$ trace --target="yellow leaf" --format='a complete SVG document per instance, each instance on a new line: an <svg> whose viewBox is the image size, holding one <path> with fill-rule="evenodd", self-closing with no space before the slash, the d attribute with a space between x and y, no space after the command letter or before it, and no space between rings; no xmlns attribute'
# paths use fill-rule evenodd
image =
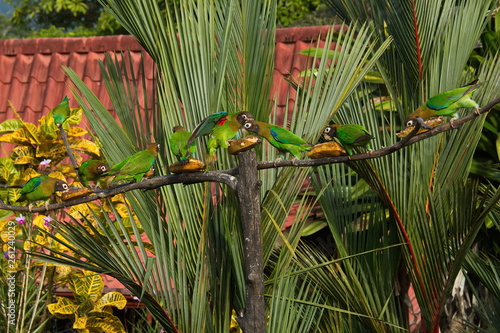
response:
<svg viewBox="0 0 500 333"><path fill-rule="evenodd" d="M63 319L68 318L72 318L73 316L76 312L78 306L73 302L69 299L64 297L57 297L57 303L53 303L48 305L48 309L50 313L58 318Z"/></svg>
<svg viewBox="0 0 500 333"><path fill-rule="evenodd" d="M78 329L79 332L83 332L81 331L86 328L87 324L87 316L84 316L80 317L75 314L75 320L73 324L73 328L76 329Z"/></svg>
<svg viewBox="0 0 500 333"><path fill-rule="evenodd" d="M72 108L70 111L70 117L64 122L70 125L78 125L81 121L82 116L83 112L81 108Z"/></svg>
<svg viewBox="0 0 500 333"><path fill-rule="evenodd" d="M16 179L19 177L19 171L15 168L14 163L15 162L11 159L6 157L2 157L1 159L0 157L0 182L5 183L7 184L11 182L11 180Z"/></svg>
<svg viewBox="0 0 500 333"><path fill-rule="evenodd" d="M57 251L65 253L68 252L73 253L72 251L60 242L62 242L65 244L71 244L64 236L59 233L55 234L54 236L60 241L52 243L51 248L52 248Z"/></svg>
<svg viewBox="0 0 500 333"><path fill-rule="evenodd" d="M81 278L76 278L72 280L69 284L70 289L72 290L74 295L77 299L83 297L95 301L101 297L102 291L104 287L104 282L100 275L90 271L83 271L84 276Z"/></svg>
<svg viewBox="0 0 500 333"><path fill-rule="evenodd" d="M27 168L22 174L21 178L17 181L16 180L16 184L24 184L30 179L37 176L41 175L39 172L32 168Z"/></svg>
<svg viewBox="0 0 500 333"><path fill-rule="evenodd" d="M76 205L70 208L69 214L74 218L77 219L82 219L85 217L89 219L91 221L93 221L93 215L91 211L93 211L96 215L101 217L104 218L103 214L101 212L99 205L98 205L94 203L86 203L84 204Z"/></svg>
<svg viewBox="0 0 500 333"><path fill-rule="evenodd" d="M61 163L56 166L56 171L59 171L64 174L70 174L75 172L73 166L70 164Z"/></svg>
<svg viewBox="0 0 500 333"><path fill-rule="evenodd" d="M123 294L119 292L111 291L113 292L109 292L104 295L96 302L96 306L98 309L102 309L107 306L111 306L115 307L119 309L123 309L126 305L127 301Z"/></svg>
<svg viewBox="0 0 500 333"><path fill-rule="evenodd" d="M55 172L51 172L48 176L54 178L59 179L66 182L66 179L64 175L59 171L53 171Z"/></svg>
<svg viewBox="0 0 500 333"><path fill-rule="evenodd" d="M89 154L89 155L100 156L100 150L98 146L93 142L89 140L85 139L77 139L71 141L70 144L71 149L80 151L81 152Z"/></svg>
<svg viewBox="0 0 500 333"><path fill-rule="evenodd" d="M40 132L37 126L31 123L29 123L25 122L23 128L14 133L18 132L22 133L22 136L24 136L29 139L31 143L35 144L39 144L39 138Z"/></svg>
<svg viewBox="0 0 500 333"><path fill-rule="evenodd" d="M73 270L70 266L62 265L55 265L56 269L56 274L57 272L56 279L57 281L61 281L67 279L71 274Z"/></svg>
<svg viewBox="0 0 500 333"><path fill-rule="evenodd" d="M14 159L17 157L24 156L29 156L34 157L34 154L35 150L33 147L29 146L18 146L14 148L11 153L11 158Z"/></svg>
<svg viewBox="0 0 500 333"><path fill-rule="evenodd" d="M42 116L39 120L39 124L40 134L45 137L49 139L53 139L58 137L59 135L59 131L55 124L52 116L52 112L50 112L48 116Z"/></svg>
<svg viewBox="0 0 500 333"><path fill-rule="evenodd" d="M18 165L29 164L37 164L37 159L31 156L18 156L14 161L14 163Z"/></svg>
<svg viewBox="0 0 500 333"><path fill-rule="evenodd" d="M33 219L33 224L41 228L47 229L45 225L44 226L45 222L44 218L47 216L40 214Z"/></svg>
<svg viewBox="0 0 500 333"><path fill-rule="evenodd" d="M79 127L74 126L72 127L71 127L69 132L67 133L69 137L77 137L82 136L88 133L88 131L84 129Z"/></svg>
<svg viewBox="0 0 500 333"><path fill-rule="evenodd" d="M23 122L17 119L8 119L0 124L0 133L11 133L17 130L23 126Z"/></svg>
<svg viewBox="0 0 500 333"><path fill-rule="evenodd" d="M8 134L5 134L0 137L0 141L14 144L19 145L26 145L30 144L30 140L24 137L20 136L18 131L16 131L16 132Z"/></svg>
<svg viewBox="0 0 500 333"><path fill-rule="evenodd" d="M54 161L59 160L67 156L67 152L65 147L63 143L52 142L50 145L41 145L37 146L36 152L36 156L39 158L43 158L44 159L48 158Z"/></svg>
<svg viewBox="0 0 500 333"><path fill-rule="evenodd" d="M122 204L117 204L116 203L115 208L121 217L124 218L129 216L128 211L126 205Z"/></svg>

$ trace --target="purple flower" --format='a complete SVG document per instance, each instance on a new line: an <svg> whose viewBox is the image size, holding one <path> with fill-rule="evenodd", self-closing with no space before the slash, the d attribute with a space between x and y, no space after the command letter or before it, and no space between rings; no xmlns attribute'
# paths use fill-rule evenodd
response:
<svg viewBox="0 0 500 333"><path fill-rule="evenodd" d="M45 168L49 167L49 165L51 161L51 159L45 159L41 161L39 165L40 167L44 167Z"/></svg>
<svg viewBox="0 0 500 333"><path fill-rule="evenodd" d="M46 216L42 219L44 220L44 225L47 226L51 223L50 222L54 221L53 220L50 216Z"/></svg>
<svg viewBox="0 0 500 333"><path fill-rule="evenodd" d="M3 252L3 255L5 259L9 259L9 254L7 252Z"/></svg>
<svg viewBox="0 0 500 333"><path fill-rule="evenodd" d="M14 219L21 225L23 225L25 223L26 219L26 217L21 214L19 216Z"/></svg>

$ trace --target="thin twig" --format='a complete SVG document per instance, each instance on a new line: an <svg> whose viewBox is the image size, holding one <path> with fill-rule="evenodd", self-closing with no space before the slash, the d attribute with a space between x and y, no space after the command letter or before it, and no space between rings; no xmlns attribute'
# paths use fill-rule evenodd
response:
<svg viewBox="0 0 500 333"><path fill-rule="evenodd" d="M22 185L12 185L4 184L0 184L0 188L21 188L24 186Z"/></svg>
<svg viewBox="0 0 500 333"><path fill-rule="evenodd" d="M65 145L67 152L67 154L71 161L73 167L76 172L77 176L78 174L78 169L79 167L74 156L70 147L68 139L67 134L62 125L63 124L57 124L57 128L58 127L60 131L60 135Z"/></svg>

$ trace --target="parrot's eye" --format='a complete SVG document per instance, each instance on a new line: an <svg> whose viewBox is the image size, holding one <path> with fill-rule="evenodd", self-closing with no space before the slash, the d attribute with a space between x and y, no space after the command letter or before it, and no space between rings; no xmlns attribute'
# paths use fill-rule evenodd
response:
<svg viewBox="0 0 500 333"><path fill-rule="evenodd" d="M68 190L69 188L67 184L65 182L64 184L63 182L62 187L64 190Z"/></svg>
<svg viewBox="0 0 500 333"><path fill-rule="evenodd" d="M324 131L325 133L329 133L331 130L331 128L330 127L326 127Z"/></svg>
<svg viewBox="0 0 500 333"><path fill-rule="evenodd" d="M411 127L414 126L415 121L412 119L413 120L409 120L406 124L407 127Z"/></svg>
<svg viewBox="0 0 500 333"><path fill-rule="evenodd" d="M248 122L244 124L244 127L247 129L251 127L252 125L252 124Z"/></svg>

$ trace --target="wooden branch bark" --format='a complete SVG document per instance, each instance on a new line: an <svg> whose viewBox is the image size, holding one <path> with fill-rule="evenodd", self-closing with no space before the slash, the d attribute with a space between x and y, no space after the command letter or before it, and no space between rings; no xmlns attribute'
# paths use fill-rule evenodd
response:
<svg viewBox="0 0 500 333"><path fill-rule="evenodd" d="M265 313L264 290L262 237L260 205L260 190L261 182L258 177L256 154L253 150L237 154L239 158L239 170L240 176L238 180L237 190L244 241L245 265L246 287L246 307L237 320L245 333L261 333L265 332Z"/></svg>
<svg viewBox="0 0 500 333"><path fill-rule="evenodd" d="M53 204L47 206L48 210L44 206L38 207L32 207L31 212L45 212L59 209L93 201L98 199L102 199L133 190L151 190L162 186L176 184L190 184L202 182L216 182L223 183L231 187L236 193L236 178L230 174L213 171L208 172L200 172L189 174L169 175L156 177L137 183L132 183L116 186L110 189L104 190L91 195L76 199ZM29 207L25 206L21 206L7 205L0 201L0 209L25 212L29 212Z"/></svg>
<svg viewBox="0 0 500 333"><path fill-rule="evenodd" d="M67 134L62 125L63 124L59 124L57 127L59 128L60 132L61 139L63 140L68 156L69 157L73 167L78 177L78 171L79 167L73 154L69 143Z"/></svg>

